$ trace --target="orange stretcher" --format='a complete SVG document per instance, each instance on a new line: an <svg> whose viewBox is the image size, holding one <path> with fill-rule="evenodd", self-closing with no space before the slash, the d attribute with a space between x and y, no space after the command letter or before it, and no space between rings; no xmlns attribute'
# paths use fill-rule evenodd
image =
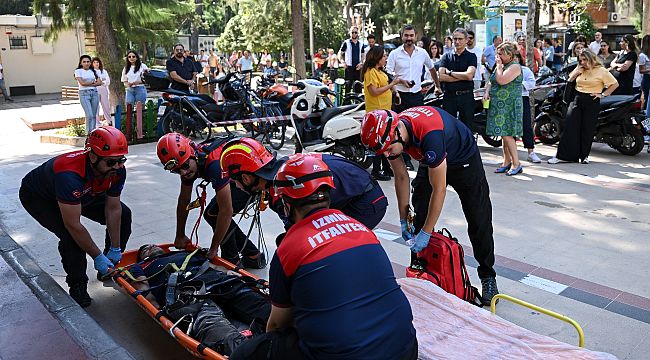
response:
<svg viewBox="0 0 650 360"><path fill-rule="evenodd" d="M112 277L115 283L122 287L141 308L152 318L172 337L182 346L197 358L219 360L227 360L227 357L207 347L187 334L182 330L170 319L165 316L162 310L157 308L134 288L131 284L126 272L129 267L137 263L137 250L132 250L124 253L118 269ZM238 269L235 265L219 257L215 257L210 261L214 264L239 273L239 274L259 280L256 276L242 269ZM174 244L164 244L159 246L167 252L174 248ZM191 252L197 249L195 245L190 245L183 250Z"/></svg>

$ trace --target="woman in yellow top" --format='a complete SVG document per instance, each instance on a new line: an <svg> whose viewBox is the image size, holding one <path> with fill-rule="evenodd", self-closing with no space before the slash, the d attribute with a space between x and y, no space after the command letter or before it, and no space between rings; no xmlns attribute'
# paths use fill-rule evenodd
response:
<svg viewBox="0 0 650 360"><path fill-rule="evenodd" d="M362 76L364 87L365 109L367 113L379 109L390 110L392 106L392 90L395 85L402 81L396 76L389 84L387 75L383 70L387 60L387 56L382 46L373 46L366 55L365 61L362 68ZM384 181L389 180L392 174L389 163L385 157L383 155L374 157L373 164L373 169L371 174L375 179Z"/></svg>
<svg viewBox="0 0 650 360"><path fill-rule="evenodd" d="M576 162L580 161L584 164L590 163L588 158L591 148L600 106L600 99L612 94L619 85L614 77L602 64L596 54L585 48L578 57L579 66L570 74L569 82L576 81L576 95L569 105L564 127L557 150L556 156L548 160L549 165L564 162Z"/></svg>

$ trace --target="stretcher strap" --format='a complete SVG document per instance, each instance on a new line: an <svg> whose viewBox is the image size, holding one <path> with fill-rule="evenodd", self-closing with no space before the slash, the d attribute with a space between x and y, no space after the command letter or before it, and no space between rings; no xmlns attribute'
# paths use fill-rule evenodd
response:
<svg viewBox="0 0 650 360"><path fill-rule="evenodd" d="M135 278L128 269L128 267L123 267L116 270L120 273L125 275L133 282L142 282L151 279L168 270L168 268L172 268L175 272L184 271L187 267L191 258L201 249L197 247L193 252L189 253L186 257L180 268L176 264L171 262L166 264L162 269L150 276L139 279Z"/></svg>

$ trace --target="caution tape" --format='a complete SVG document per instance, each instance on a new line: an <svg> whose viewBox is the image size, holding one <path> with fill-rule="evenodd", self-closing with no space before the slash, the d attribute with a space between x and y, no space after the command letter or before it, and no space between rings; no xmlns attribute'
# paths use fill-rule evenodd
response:
<svg viewBox="0 0 650 360"><path fill-rule="evenodd" d="M530 91L536 91L534 90L549 88L557 87L567 84L565 83L557 83L559 84L555 84L541 85L537 86L529 90Z"/></svg>
<svg viewBox="0 0 650 360"><path fill-rule="evenodd" d="M281 116L276 116L256 118L245 119L235 120L220 121L212 123L216 126L218 126L244 124L260 122L270 122L283 121L287 121L291 120L291 115L285 115Z"/></svg>

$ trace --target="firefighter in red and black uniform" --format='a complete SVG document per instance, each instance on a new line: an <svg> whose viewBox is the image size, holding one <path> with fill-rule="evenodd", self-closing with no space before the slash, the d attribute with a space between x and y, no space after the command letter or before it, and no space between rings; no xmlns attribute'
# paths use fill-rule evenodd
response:
<svg viewBox="0 0 650 360"><path fill-rule="evenodd" d="M117 128L107 126L95 129L89 135L86 141L85 149L64 154L51 159L33 170L23 178L19 194L20 200L26 211L44 227L54 233L59 239L58 249L61 256L70 295L82 308L91 305L91 299L87 291L86 253L94 259L94 267L100 275L105 275L120 261L131 232L131 210L120 199L126 176L125 162L128 149L126 138ZM87 229L80 222L81 215L85 217L106 226L105 246L103 252L96 245Z"/></svg>
<svg viewBox="0 0 650 360"><path fill-rule="evenodd" d="M320 159L328 166L333 175L335 187L330 194L330 207L340 210L372 229L376 227L383 218L387 208L388 202L379 184L369 175L367 171L351 161L336 155L311 153L311 155ZM230 141L225 146L221 156L221 162L225 175L236 181L241 188L250 194L268 191L270 195L269 201L272 209L277 212L287 228L292 224L278 207L277 197L273 190L272 182L280 167L288 160L287 156L278 159L257 140L249 138L239 138Z"/></svg>
<svg viewBox="0 0 650 360"><path fill-rule="evenodd" d="M468 225L468 233L473 249L475 258L479 264L478 273L482 283L482 299L484 304L489 304L492 297L498 293L496 280L492 216L492 208L489 193L489 188L478 148L472 133L464 124L440 108L422 106L408 109L398 115L392 111L378 110L368 113L364 118L361 131L362 141L366 147L378 154L384 154L388 158L395 175L395 185L403 239L408 240L415 234L411 248L414 253L421 251L427 244L441 213L446 194L446 186L451 185L458 194ZM409 228L406 220L409 209L409 177L403 161L400 156L404 151L420 162L416 177L413 181L412 201L415 212L414 233Z"/></svg>
<svg viewBox="0 0 650 360"><path fill-rule="evenodd" d="M266 264L266 258L246 236L233 219L234 212L239 212L243 210L250 198L249 194L237 188L228 177L223 177L220 162L221 151L225 142L220 139L215 139L216 143L197 145L183 135L176 133L167 133L157 143L157 154L165 169L180 176L181 186L176 209L176 227L175 246L182 249L191 242L185 233L185 228L189 211L187 207L191 201L194 181L199 178L203 179L211 184L216 193L204 210L204 218L213 229L213 236L207 257L213 257L217 255L217 251L221 246L221 257L234 264L238 264L246 268L264 268Z"/></svg>
<svg viewBox="0 0 650 360"><path fill-rule="evenodd" d="M330 194L335 185L331 170L323 161L309 154L296 154L289 157L278 170L274 182L286 216L294 223L280 243L270 265L269 278L269 289L272 306L266 333L241 344L231 356L230 360L253 359L275 360L368 359L413 360L417 358L417 343L410 305L397 283L388 257L372 230L339 210L329 208Z"/></svg>

